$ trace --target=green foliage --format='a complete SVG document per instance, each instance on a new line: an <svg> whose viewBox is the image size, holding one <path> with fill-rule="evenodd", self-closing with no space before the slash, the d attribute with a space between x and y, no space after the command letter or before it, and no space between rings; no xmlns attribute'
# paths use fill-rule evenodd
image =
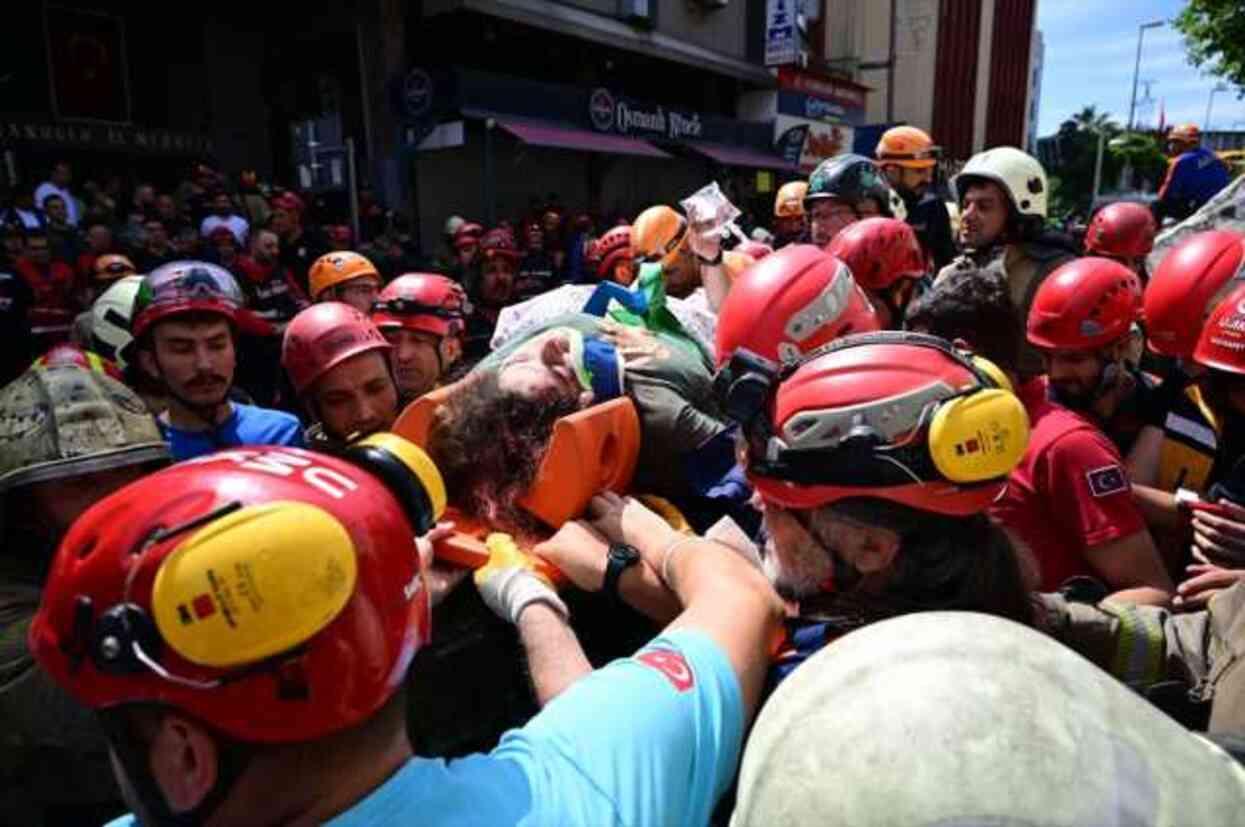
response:
<svg viewBox="0 0 1245 827"><path fill-rule="evenodd" d="M1121 133L1121 127L1105 112L1100 112L1092 105L1084 108L1062 124L1057 134L1059 166L1046 170L1051 179L1051 212L1053 216L1065 217L1074 214L1086 214L1090 207L1099 139L1099 134L1103 135L1104 147L1102 170L1102 189L1106 190L1118 177L1124 160L1106 150L1106 143Z"/></svg>
<svg viewBox="0 0 1245 827"><path fill-rule="evenodd" d="M1167 163L1159 138L1155 134L1135 132L1121 135L1107 147L1112 156L1131 166L1137 176L1154 184L1158 183L1166 173Z"/></svg>
<svg viewBox="0 0 1245 827"><path fill-rule="evenodd" d="M1173 22L1185 39L1188 56L1191 63L1233 83L1240 87L1245 87L1245 11L1240 0L1188 0L1187 4Z"/></svg>

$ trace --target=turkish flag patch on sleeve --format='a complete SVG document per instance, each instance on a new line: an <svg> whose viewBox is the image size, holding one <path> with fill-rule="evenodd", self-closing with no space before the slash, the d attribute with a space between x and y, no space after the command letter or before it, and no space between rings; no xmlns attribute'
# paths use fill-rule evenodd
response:
<svg viewBox="0 0 1245 827"><path fill-rule="evenodd" d="M1091 494L1095 497L1102 497L1128 490L1128 482L1123 468L1117 464L1096 469L1087 472L1087 478Z"/></svg>
<svg viewBox="0 0 1245 827"><path fill-rule="evenodd" d="M635 656L635 660L659 672L671 683L675 690L681 693L690 690L695 684L694 675L684 656L675 650L659 648L654 648L645 651Z"/></svg>

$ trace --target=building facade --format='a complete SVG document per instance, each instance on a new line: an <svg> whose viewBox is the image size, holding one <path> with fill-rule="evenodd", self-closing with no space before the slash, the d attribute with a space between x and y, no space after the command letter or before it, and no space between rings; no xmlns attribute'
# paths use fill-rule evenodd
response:
<svg viewBox="0 0 1245 827"><path fill-rule="evenodd" d="M888 3L869 0L825 0L825 61L871 89L865 118L872 123L905 122L929 131L952 161L961 161L991 145L1026 146L1032 117L1033 42L1037 0L894 0Z"/></svg>

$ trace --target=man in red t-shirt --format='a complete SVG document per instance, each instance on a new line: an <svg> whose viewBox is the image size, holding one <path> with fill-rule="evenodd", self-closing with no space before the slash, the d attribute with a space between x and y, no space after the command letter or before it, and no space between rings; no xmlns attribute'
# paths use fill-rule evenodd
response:
<svg viewBox="0 0 1245 827"><path fill-rule="evenodd" d="M1032 430L1026 455L1010 477L1008 489L991 514L1032 550L1041 569L1041 591L1056 590L1071 576L1090 576L1102 581L1117 599L1140 603L1167 603L1174 587L1134 500L1122 457L1099 423L1110 420L1130 390L1123 378L1129 331L1140 304L1140 285L1135 275L1118 263L1102 258L1082 258L1059 267L1039 288L1028 315L1027 338L1042 354L1047 372L1022 388L1020 396L1029 414Z"/></svg>

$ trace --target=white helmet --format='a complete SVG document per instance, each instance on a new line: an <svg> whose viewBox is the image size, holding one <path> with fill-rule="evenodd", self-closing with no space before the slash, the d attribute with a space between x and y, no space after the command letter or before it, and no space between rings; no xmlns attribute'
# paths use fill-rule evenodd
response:
<svg viewBox="0 0 1245 827"><path fill-rule="evenodd" d="M92 328L91 333L92 349L104 357L112 360L124 370L126 366L125 353L126 346L132 341L131 318L135 297L144 279L143 275L130 275L116 281L96 299L91 308Z"/></svg>
<svg viewBox="0 0 1245 827"><path fill-rule="evenodd" d="M990 149L972 156L952 182L956 192L958 202L963 203L964 188L973 178L993 181L1005 190L1018 214L1045 219L1047 215L1048 189L1046 173L1040 163L1033 157L1014 147L1003 146Z"/></svg>
<svg viewBox="0 0 1245 827"><path fill-rule="evenodd" d="M866 626L833 642L795 669L764 704L745 748L732 827L968 825L1064 825L1097 824L1201 825L1238 823L1245 794L1245 770L1215 745L1184 729L1122 683L1045 634L1005 619L967 612L920 612Z"/></svg>
<svg viewBox="0 0 1245 827"><path fill-rule="evenodd" d="M445 236L453 237L461 226L467 222L460 216L456 215L452 215L445 221L443 232Z"/></svg>

